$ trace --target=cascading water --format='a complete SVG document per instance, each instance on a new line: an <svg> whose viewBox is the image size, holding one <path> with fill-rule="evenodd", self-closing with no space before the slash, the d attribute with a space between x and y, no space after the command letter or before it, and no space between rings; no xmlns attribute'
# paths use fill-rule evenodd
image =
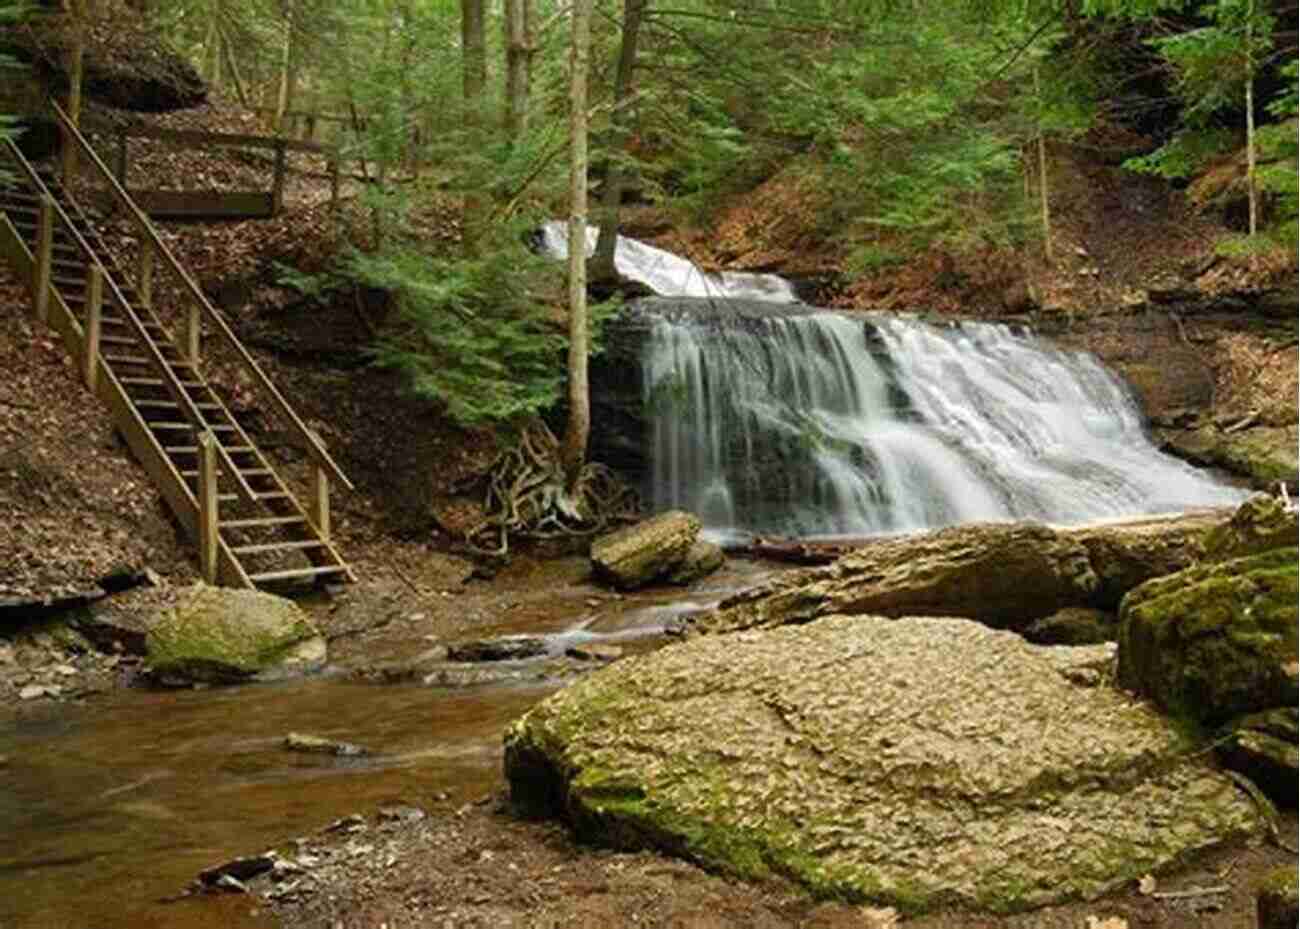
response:
<svg viewBox="0 0 1300 929"><path fill-rule="evenodd" d="M939 328L907 317L818 311L798 303L788 282L771 274L707 274L683 259L620 235L614 256L620 274L645 283L665 298L640 301L635 310L650 319L650 336L642 352L643 396L649 420L649 495L655 509L682 508L696 512L711 534L860 535L911 530L979 520L1032 519L1068 523L1232 504L1246 495L1155 449L1145 434L1140 410L1124 384L1089 354L1061 352L1033 336L1001 325L969 322ZM566 225L553 221L542 228L542 246L555 257L566 256ZM596 230L588 229L588 252L595 248Z"/></svg>
<svg viewBox="0 0 1300 929"><path fill-rule="evenodd" d="M1233 503L1244 495L1159 452L1144 435L1141 413L1123 383L1088 354L1060 352L1032 336L998 324L969 323L941 328L901 317L845 315L811 310L776 312L751 303L652 301L640 308L654 318L644 358L644 395L651 422L652 499L656 509L679 507L694 511L716 536L740 531L802 536L892 532L980 520L1028 518L1064 523Z"/></svg>

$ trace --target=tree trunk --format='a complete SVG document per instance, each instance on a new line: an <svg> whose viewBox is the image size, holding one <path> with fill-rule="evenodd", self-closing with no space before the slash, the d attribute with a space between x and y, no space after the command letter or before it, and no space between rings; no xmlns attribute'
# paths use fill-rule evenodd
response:
<svg viewBox="0 0 1300 929"><path fill-rule="evenodd" d="M1053 259L1051 227L1049 203L1047 164L1045 137L1041 123L1042 95L1038 68L1034 67L1034 74L1035 91L1039 106L1039 122L1037 143L1039 163L1041 210L1044 237L1045 255L1049 262Z"/></svg>
<svg viewBox="0 0 1300 929"><path fill-rule="evenodd" d="M593 0L573 0L572 17L570 104L570 211L568 235L569 321L568 378L568 421L560 455L569 488L575 485L584 465L590 428L590 401L588 385L588 327L586 297L587 191L588 154L587 77L590 52L590 23Z"/></svg>
<svg viewBox="0 0 1300 929"><path fill-rule="evenodd" d="M292 47L293 37L292 8L288 7L286 11L285 32L281 61L281 68L274 123L274 128L277 133L283 132L285 116L290 106L291 94Z"/></svg>
<svg viewBox="0 0 1300 929"><path fill-rule="evenodd" d="M485 9L484 0L461 0L462 54L462 71L463 93L468 121L476 125L481 122L480 108L486 84Z"/></svg>
<svg viewBox="0 0 1300 929"><path fill-rule="evenodd" d="M630 114L639 30L648 0L625 0L621 45L615 80L614 98L607 166L601 200L600 231L592 263L591 276L597 280L616 278L614 259L618 231L621 200L627 174L619 160L625 154L624 149L630 134Z"/></svg>
<svg viewBox="0 0 1300 929"><path fill-rule="evenodd" d="M90 0L69 0L65 9L71 20L71 43L68 49L67 71L69 82L69 91L65 102L67 114L72 124L79 128L84 68L84 54L91 10ZM71 185L77 173L77 149L73 139L65 139L62 147L63 177L65 186Z"/></svg>
<svg viewBox="0 0 1300 929"><path fill-rule="evenodd" d="M526 130L530 92L530 38L528 34L531 0L504 0L504 22L506 53L506 95L505 124L508 136L513 141Z"/></svg>
<svg viewBox="0 0 1300 929"><path fill-rule="evenodd" d="M1253 109L1253 28L1254 2L1251 0L1247 9L1246 34L1246 64L1245 99L1247 130L1246 142L1247 160L1247 175L1246 173L1249 218L1249 234L1252 238L1257 234L1258 224L1258 198L1255 177L1256 163L1255 140L1255 127Z"/></svg>

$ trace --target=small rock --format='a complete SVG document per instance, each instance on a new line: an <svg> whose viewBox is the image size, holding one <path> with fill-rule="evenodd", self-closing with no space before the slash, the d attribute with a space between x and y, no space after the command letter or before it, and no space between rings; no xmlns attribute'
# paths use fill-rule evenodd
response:
<svg viewBox="0 0 1300 929"><path fill-rule="evenodd" d="M325 754L341 757L359 757L371 754L370 750L364 746L347 742L327 739L322 737L306 734L291 732L285 737L283 744L287 750L304 753Z"/></svg>
<svg viewBox="0 0 1300 929"><path fill-rule="evenodd" d="M230 875L223 875L212 884L204 885L213 890L234 893L248 894L248 887L242 882L236 878Z"/></svg>
<svg viewBox="0 0 1300 929"><path fill-rule="evenodd" d="M78 672L74 666L68 664L61 664L53 668L53 672L62 676L75 676Z"/></svg>
<svg viewBox="0 0 1300 929"><path fill-rule="evenodd" d="M425 812L420 808L406 805L383 807L378 812L379 818L384 821L415 822L423 820L426 816Z"/></svg>
<svg viewBox="0 0 1300 929"><path fill-rule="evenodd" d="M337 832L352 833L362 831L366 828L364 818L359 814L351 814L335 821L322 829L321 831L327 833Z"/></svg>
<svg viewBox="0 0 1300 929"><path fill-rule="evenodd" d="M56 685L48 684L30 684L23 687L19 692L19 699L26 701L36 699L43 697L58 697L62 692L62 688Z"/></svg>
<svg viewBox="0 0 1300 929"><path fill-rule="evenodd" d="M472 663L526 659L544 654L547 650L546 642L542 638L533 636L505 636L497 638L469 641L448 646L447 657L451 661Z"/></svg>
<svg viewBox="0 0 1300 929"><path fill-rule="evenodd" d="M623 656L623 649L617 645L595 642L589 642L569 647L566 651L566 655L580 660L606 662L617 660Z"/></svg>
<svg viewBox="0 0 1300 929"><path fill-rule="evenodd" d="M223 885L223 881L234 881L238 886L239 892L246 892L247 888L240 883L272 870L277 859L274 853L269 852L265 854L236 858L201 872L198 876L199 882L206 887L226 887L226 889L236 889L227 885Z"/></svg>

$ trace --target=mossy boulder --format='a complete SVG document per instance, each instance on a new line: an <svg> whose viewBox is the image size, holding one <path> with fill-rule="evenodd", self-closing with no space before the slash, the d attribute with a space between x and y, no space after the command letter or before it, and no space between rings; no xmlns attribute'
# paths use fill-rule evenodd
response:
<svg viewBox="0 0 1300 929"><path fill-rule="evenodd" d="M1257 929L1295 929L1300 918L1300 895L1297 868L1288 865L1271 870L1257 883Z"/></svg>
<svg viewBox="0 0 1300 929"><path fill-rule="evenodd" d="M1243 503L1231 517L1206 533L1204 544L1206 560L1221 561L1264 552L1275 548L1296 546L1298 541L1297 510L1287 508L1280 500L1265 494L1256 494Z"/></svg>
<svg viewBox="0 0 1300 929"><path fill-rule="evenodd" d="M1300 461L1297 451L1297 437L1300 432L1294 424L1283 426L1257 426L1236 432L1227 432L1211 422L1191 430L1163 430L1158 433L1164 450L1197 464L1221 468L1250 479L1252 485L1260 489L1270 488L1280 481L1295 482Z"/></svg>
<svg viewBox="0 0 1300 929"><path fill-rule="evenodd" d="M1300 753L1297 749L1299 732L1297 707L1291 706L1248 715L1230 723L1218 744L1218 755L1226 766L1247 776L1279 805L1292 808L1296 806L1300 764Z"/></svg>
<svg viewBox="0 0 1300 929"><path fill-rule="evenodd" d="M211 587L199 584L185 590L146 635L147 665L154 679L166 684L211 683L235 683L255 678L265 679L311 671L323 666L326 656L326 643L309 617L291 600L258 591Z"/></svg>
<svg viewBox="0 0 1300 929"><path fill-rule="evenodd" d="M1178 518L1154 518L1060 530L1063 535L1083 545L1099 582L1088 605L1099 609L1115 611L1126 593L1147 580L1176 572L1196 564L1203 557L1205 533L1224 519L1221 511L1182 516Z"/></svg>
<svg viewBox="0 0 1300 929"><path fill-rule="evenodd" d="M666 579L669 583L685 586L707 576L720 568L725 560L725 555L721 547L714 543L704 540L697 540L692 545L680 563L667 574Z"/></svg>
<svg viewBox="0 0 1300 929"><path fill-rule="evenodd" d="M606 667L544 701L507 730L504 761L513 799L526 813L565 817L582 838L618 847L652 846L749 880L783 876L821 897L891 905L910 913L943 906L1010 912L1100 894L1204 849L1258 832L1261 816L1250 799L1190 748L1182 729L1109 687L1096 686L1096 670L1110 663L1111 646L1043 648L958 617L834 617L797 626L700 637Z"/></svg>
<svg viewBox="0 0 1300 929"><path fill-rule="evenodd" d="M697 517L684 511L669 511L596 539L591 548L592 569L596 577L620 589L634 589L664 578L680 566L696 542L701 526Z"/></svg>
<svg viewBox="0 0 1300 929"><path fill-rule="evenodd" d="M1204 724L1217 725L1244 714L1297 703L1297 549L1291 546L1244 558L1194 567L1141 585L1126 596L1121 607L1118 678L1120 685L1152 699L1166 710Z"/></svg>

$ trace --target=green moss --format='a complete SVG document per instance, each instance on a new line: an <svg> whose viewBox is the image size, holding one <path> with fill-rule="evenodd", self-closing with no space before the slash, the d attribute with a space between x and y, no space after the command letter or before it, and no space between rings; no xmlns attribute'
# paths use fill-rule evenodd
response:
<svg viewBox="0 0 1300 929"><path fill-rule="evenodd" d="M1281 895L1289 895L1295 899L1299 891L1297 868L1288 865L1279 867L1267 872L1256 882L1255 887L1258 892L1266 892Z"/></svg>

